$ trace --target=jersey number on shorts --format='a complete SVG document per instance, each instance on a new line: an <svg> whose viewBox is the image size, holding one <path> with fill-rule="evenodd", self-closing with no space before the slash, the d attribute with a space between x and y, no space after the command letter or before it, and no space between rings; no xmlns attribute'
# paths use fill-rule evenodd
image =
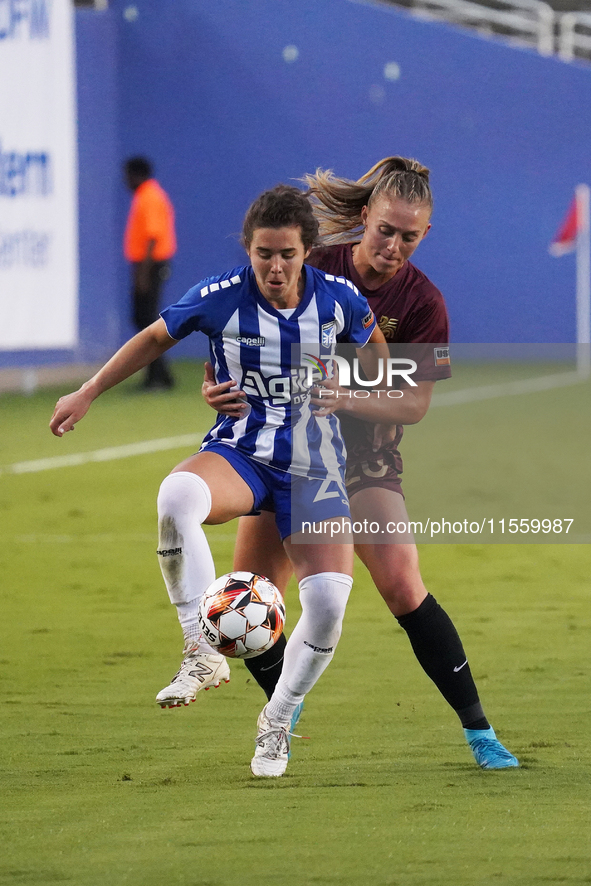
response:
<svg viewBox="0 0 591 886"><path fill-rule="evenodd" d="M383 463L383 458L371 463L379 466L377 470L375 470L370 467L370 463L366 461L362 463L354 465L350 473L347 472L346 482L347 486L350 486L357 482L361 482L362 478L361 473L370 478L381 478L385 476L388 471L388 466Z"/></svg>
<svg viewBox="0 0 591 886"><path fill-rule="evenodd" d="M342 493L337 484L337 491L328 491L329 487L334 481L325 478L321 483L317 493L313 501L315 503L324 500L336 497L340 497Z"/></svg>

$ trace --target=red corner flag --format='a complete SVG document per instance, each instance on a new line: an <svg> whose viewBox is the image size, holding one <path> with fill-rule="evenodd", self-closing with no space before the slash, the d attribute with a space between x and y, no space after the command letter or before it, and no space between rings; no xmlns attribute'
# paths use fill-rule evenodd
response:
<svg viewBox="0 0 591 886"><path fill-rule="evenodd" d="M578 344L589 344L591 337L591 256L590 201L591 190L587 184L578 184L575 190L575 195L562 225L549 246L550 254L557 257L576 251L576 301L577 311L576 328ZM588 348L580 353L579 370L585 372L587 378L591 369L591 350Z"/></svg>
<svg viewBox="0 0 591 886"><path fill-rule="evenodd" d="M583 234L587 234L589 227L589 189L587 185L577 185L574 196L569 207L565 219L548 248L548 252L557 258L570 252L574 252L577 247L581 245L580 239Z"/></svg>
<svg viewBox="0 0 591 886"><path fill-rule="evenodd" d="M549 251L552 256L559 257L575 250L577 243L577 238L580 226L580 215L578 203L576 195L572 200L567 214L562 225L556 234L549 246Z"/></svg>

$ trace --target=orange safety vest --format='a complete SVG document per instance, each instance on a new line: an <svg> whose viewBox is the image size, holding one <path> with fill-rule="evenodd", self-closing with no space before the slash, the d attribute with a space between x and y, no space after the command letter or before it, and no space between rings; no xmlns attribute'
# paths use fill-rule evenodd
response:
<svg viewBox="0 0 591 886"><path fill-rule="evenodd" d="M152 240L156 241L151 256L156 261L164 261L169 259L176 253L176 243L173 206L168 196L155 179L148 179L135 189L127 221L124 238L124 253L127 260L131 262L141 261L147 257L148 243Z"/></svg>

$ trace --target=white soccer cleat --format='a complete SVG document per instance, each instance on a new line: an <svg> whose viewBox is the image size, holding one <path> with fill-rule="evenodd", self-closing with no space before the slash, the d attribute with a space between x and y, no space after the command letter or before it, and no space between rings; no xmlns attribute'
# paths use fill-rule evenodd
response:
<svg viewBox="0 0 591 886"><path fill-rule="evenodd" d="M219 654L200 652L198 645L190 646L186 645L183 651L183 660L179 669L169 685L159 692L155 701L163 708L179 707L183 705L187 706L196 699L197 692L203 689L218 688L222 680L227 683L230 681L230 670L226 658Z"/></svg>
<svg viewBox="0 0 591 886"><path fill-rule="evenodd" d="M257 727L258 731L255 741L255 754L251 761L251 770L254 775L260 777L279 777L283 775L286 769L289 757L290 748L289 733L289 724L284 724L269 719L266 714L267 705L258 716Z"/></svg>

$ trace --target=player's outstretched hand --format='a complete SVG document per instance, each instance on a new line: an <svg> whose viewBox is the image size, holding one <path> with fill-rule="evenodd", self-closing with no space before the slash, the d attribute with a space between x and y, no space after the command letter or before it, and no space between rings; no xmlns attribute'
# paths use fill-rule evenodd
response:
<svg viewBox="0 0 591 886"><path fill-rule="evenodd" d="M81 389L77 391L60 398L57 403L49 425L52 432L55 436L62 437L65 432L73 430L75 425L87 412L94 398L87 392Z"/></svg>
<svg viewBox="0 0 591 886"><path fill-rule="evenodd" d="M246 401L246 396L244 392L236 389L237 383L233 380L217 384L215 378L212 364L206 361L204 380L202 386L202 395L208 405L219 413L224 415L241 417L246 413L249 407Z"/></svg>

